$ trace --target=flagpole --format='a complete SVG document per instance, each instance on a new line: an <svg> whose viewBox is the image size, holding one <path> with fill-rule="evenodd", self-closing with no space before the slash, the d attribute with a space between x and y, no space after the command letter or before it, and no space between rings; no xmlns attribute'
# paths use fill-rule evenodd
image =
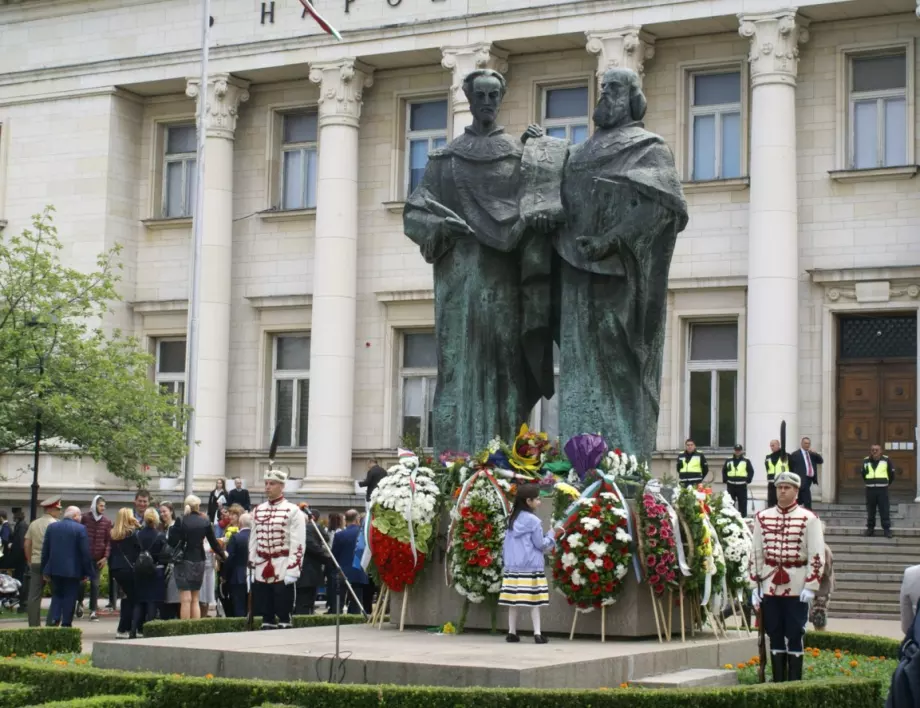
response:
<svg viewBox="0 0 920 708"><path fill-rule="evenodd" d="M186 401L191 410L187 424L187 439L188 451L185 463L184 483L186 496L193 493L196 448L197 382L199 369L200 303L200 294L202 267L202 248L204 231L205 145L205 121L208 87L209 34L210 22L210 0L202 0L201 41L201 61L200 80L197 101L197 119L196 124L197 146L195 210L193 216L192 276L187 336Z"/></svg>

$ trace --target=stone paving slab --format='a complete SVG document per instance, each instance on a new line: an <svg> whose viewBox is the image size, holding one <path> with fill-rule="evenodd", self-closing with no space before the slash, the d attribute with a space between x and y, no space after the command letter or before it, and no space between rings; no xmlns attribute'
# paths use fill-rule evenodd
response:
<svg viewBox="0 0 920 708"><path fill-rule="evenodd" d="M449 636L417 631L400 632L387 626L380 630L364 626L341 627L341 659L334 663L335 627L326 627L244 633L199 635L115 642L96 640L93 649L93 663L96 667L225 677L312 681L332 679L351 684L378 684L557 688L574 687L610 687L641 678L691 668L714 668L747 660L756 654L756 637L731 633L729 640L715 640L711 635L663 644L655 640L613 641L555 638L547 645L534 645L529 635L511 649L502 635L472 634Z"/></svg>
<svg viewBox="0 0 920 708"><path fill-rule="evenodd" d="M633 684L645 688L658 688L679 689L709 687L724 687L738 685L738 676L736 670L718 669L687 669L676 672L640 679Z"/></svg>

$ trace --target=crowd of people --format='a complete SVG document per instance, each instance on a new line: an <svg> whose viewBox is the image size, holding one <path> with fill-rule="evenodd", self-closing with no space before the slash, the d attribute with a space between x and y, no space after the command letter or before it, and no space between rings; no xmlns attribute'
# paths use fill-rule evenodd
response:
<svg viewBox="0 0 920 708"><path fill-rule="evenodd" d="M218 480L203 511L200 498L189 494L179 514L170 501L154 503L148 490L137 491L132 507L120 508L112 520L106 513L106 499L98 494L85 511L76 506L63 507L61 498L57 495L41 502L43 514L29 524L20 508L13 509L13 524L0 512L0 568L8 571L19 587L8 604L28 613L29 626L41 626L41 597L50 583L51 603L46 622L48 626L69 626L89 609L89 621L99 621L101 594L108 594L106 610L119 612L117 639L142 638L145 623L154 619L196 619L209 615L212 606L218 616L240 617L265 615L261 606L268 597L260 566L260 550L250 541L262 508L270 513L280 500L302 517L303 549L290 554L299 567L286 571L276 590L290 587L293 614L315 614L318 602L325 599L325 612L359 612L372 604L376 588L361 565L363 514L357 511L333 512L321 519L305 502L295 506L283 499L283 482L266 478L267 502L253 509L249 492L238 478L230 491L223 480ZM336 561L360 600L360 609L337 574ZM289 615L281 626L290 626ZM108 584L102 583L107 568Z"/></svg>

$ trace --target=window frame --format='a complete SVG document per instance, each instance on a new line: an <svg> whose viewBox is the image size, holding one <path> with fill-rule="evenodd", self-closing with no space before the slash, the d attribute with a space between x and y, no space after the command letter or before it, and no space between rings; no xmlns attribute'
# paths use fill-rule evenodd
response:
<svg viewBox="0 0 920 708"><path fill-rule="evenodd" d="M288 110L277 112L280 118L279 133L279 149L278 154L279 164L278 189L277 198L273 201L279 211L295 211L315 209L317 204L306 204L299 206L285 206L284 202L286 174L285 165L285 153L298 151L304 154L312 149L316 156L316 170L313 187L315 198L318 182L319 136L320 132L318 110L309 107L300 109ZM284 142L284 121L289 116L299 116L301 115L314 115L317 119L316 141L289 143ZM306 179L304 183L304 190L309 189ZM306 202L306 193L301 195Z"/></svg>
<svg viewBox="0 0 920 708"><path fill-rule="evenodd" d="M181 393L176 401L182 405L188 401L187 382L188 360L187 337L183 335L154 337L153 341L154 355L153 375L155 384L161 392L164 385L176 389L166 392L172 395L179 394L179 384L181 384ZM183 363L183 369L182 373L174 372L160 372L160 363L162 359L160 353L160 345L165 342L180 342L186 342L186 356Z"/></svg>
<svg viewBox="0 0 920 708"><path fill-rule="evenodd" d="M739 55L710 60L694 60L677 63L677 98L676 107L678 127L673 152L678 173L688 192L707 191L706 186L715 183L726 185L737 183L736 189L743 189L749 180L750 84L750 73L747 55ZM738 177L709 180L692 180L693 166L693 75L738 72L740 76L740 120L741 124L740 173ZM721 151L720 139L716 148Z"/></svg>
<svg viewBox="0 0 920 708"><path fill-rule="evenodd" d="M841 45L837 46L837 82L836 121L837 133L836 170L831 173L831 177L836 179L857 178L865 173L876 174L895 173L916 166L915 72L915 38ZM906 86L904 91L906 100L906 153L904 165L866 168L853 168L855 137L854 123L850 108L852 69L852 58L893 55L903 53L906 65ZM914 170L910 170L909 176L914 175Z"/></svg>
<svg viewBox="0 0 920 708"><path fill-rule="evenodd" d="M710 441L695 441L700 449L716 451L731 449L731 445L719 447L718 382L718 373L724 371L735 371L736 381L734 396L735 438L740 439L742 412L740 408L743 370L741 365L742 343L740 319L687 319L685 331L683 378L683 402L684 422L682 429L686 434L685 439L691 437L691 373L696 372L710 372ZM693 327L701 325L730 325L735 325L738 350L737 359L692 361L691 354Z"/></svg>
<svg viewBox="0 0 920 708"><path fill-rule="evenodd" d="M167 219L193 218L194 214L196 195L189 195L188 184L190 171L188 167L189 160L195 162L197 167L197 152L177 153L173 155L168 154L169 131L174 128L185 127L192 127L196 134L196 149L197 147L197 127L195 123L181 122L169 122L163 125L162 149L160 154L161 166L161 183L160 218ZM190 202L182 214L174 215L169 215L168 164L180 162L184 165L183 170L182 193L184 199Z"/></svg>
<svg viewBox="0 0 920 708"><path fill-rule="evenodd" d="M549 128L564 127L566 132L566 139L571 142L572 127L584 125L586 129L586 136L590 137L592 130L591 107L591 92L592 80L582 81L573 81L557 84L539 85L540 95L539 119L538 124L542 126L545 130ZM548 102L548 93L551 91L572 88L585 88L587 93L586 104L586 114L583 121L575 118L566 118L550 119L546 117Z"/></svg>
<svg viewBox="0 0 920 708"><path fill-rule="evenodd" d="M423 405L427 407L427 403L429 399L428 388L430 384L429 379L433 379L436 387L438 374L437 367L405 367L406 335L413 334L430 334L435 335L435 330L431 328L407 328L398 331L397 364L397 437L400 441L405 434L404 423L404 414L405 382L407 378L422 378L422 387ZM428 411L423 410L420 423L419 442L423 450L428 451L433 450L433 446L424 446L424 440L430 434L433 438L433 431L428 431Z"/></svg>
<svg viewBox="0 0 920 708"><path fill-rule="evenodd" d="M742 174L727 178L722 174L724 167L722 148L722 132L723 118L725 114L738 113L742 131L744 130L743 111L743 95L740 90L744 77L739 69L728 69L723 67L693 70L688 73L688 113L687 128L688 160L687 169L689 182L702 182L729 179L739 179L744 177L743 162L739 154L739 164ZM695 107L695 77L720 74L738 73L739 79L739 101L735 103L716 104ZM715 176L708 179L697 179L693 173L695 162L695 149L694 130L696 117L710 115L715 116L715 131L714 148ZM739 153L743 148L743 138L739 147Z"/></svg>
<svg viewBox="0 0 920 708"><path fill-rule="evenodd" d="M439 139L444 139L445 146L450 140L449 136L451 107L449 97L440 98L434 97L420 98L408 98L404 100L403 115L404 124L403 137L403 153L404 157L402 169L403 176L402 183L402 189L406 199L411 193L411 142L428 138L428 155L436 148L434 142ZM445 125L444 130L411 130L411 111L413 106L426 103L446 102Z"/></svg>
<svg viewBox="0 0 920 708"><path fill-rule="evenodd" d="M847 169L883 169L891 167L902 167L907 165L907 143L911 136L910 128L907 122L907 75L911 69L907 65L907 52L882 50L863 53L850 53L847 58L847 73L846 80L848 109L847 114ZM893 56L902 57L905 63L905 84L903 88L869 91L854 91L852 87L854 60ZM856 104L874 100L876 107L876 138L877 164L866 167L857 167L855 163L856 153L856 123L855 116ZM885 140L886 134L884 103L888 98L902 98L905 103L905 161L894 165L881 164L885 161Z"/></svg>
<svg viewBox="0 0 920 708"><path fill-rule="evenodd" d="M307 449L309 440L303 445L298 438L298 434L300 403L300 389L299 382L303 380L310 381L310 369L277 369L278 341L282 337L312 339L310 331L297 330L299 331L284 331L271 333L270 354L271 358L270 365L269 436L273 435L274 428L278 421L277 411L278 399L278 381L293 381L291 428L291 445L285 446L278 445L280 449L293 450Z"/></svg>

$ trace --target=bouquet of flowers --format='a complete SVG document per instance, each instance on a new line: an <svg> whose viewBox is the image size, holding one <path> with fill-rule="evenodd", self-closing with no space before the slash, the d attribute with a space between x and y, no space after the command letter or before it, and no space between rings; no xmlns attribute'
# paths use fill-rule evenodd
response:
<svg viewBox="0 0 920 708"><path fill-rule="evenodd" d="M553 562L553 575L556 588L580 613L614 604L623 587L632 557L630 546L633 537L627 532L629 511L621 496L608 481L603 480L593 492L578 499L568 517L561 522L563 534Z"/></svg>
<svg viewBox="0 0 920 708"><path fill-rule="evenodd" d="M675 534L667 506L653 494L646 491L637 507L638 513L639 541L646 578L656 597L660 597L668 590L679 590L680 576Z"/></svg>
<svg viewBox="0 0 920 708"><path fill-rule="evenodd" d="M679 491L677 506L679 518L686 526L683 540L687 547L687 559L692 573L685 579L685 590L692 595L703 596L707 576L712 576L713 564L713 552L711 535L706 527L705 518L706 511L695 490L686 486Z"/></svg>
<svg viewBox="0 0 920 708"><path fill-rule="evenodd" d="M748 587L747 573L753 552L753 540L746 524L727 493L724 493L715 499L714 508L714 525L723 548L726 570L726 585L731 598L741 600Z"/></svg>
<svg viewBox="0 0 920 708"><path fill-rule="evenodd" d="M547 434L543 432L530 431L527 424L522 424L518 435L510 448L506 453L512 467L517 471L525 475L537 476L542 468L545 458L551 451L553 447Z"/></svg>
<svg viewBox="0 0 920 708"><path fill-rule="evenodd" d="M419 458L410 452L400 449L398 464L388 470L388 474L378 485L371 498L369 545L372 559L383 583L392 591L401 592L406 586L414 583L417 574L424 565L425 557L435 533L434 525L437 514L439 491L431 469L419 466Z"/></svg>

